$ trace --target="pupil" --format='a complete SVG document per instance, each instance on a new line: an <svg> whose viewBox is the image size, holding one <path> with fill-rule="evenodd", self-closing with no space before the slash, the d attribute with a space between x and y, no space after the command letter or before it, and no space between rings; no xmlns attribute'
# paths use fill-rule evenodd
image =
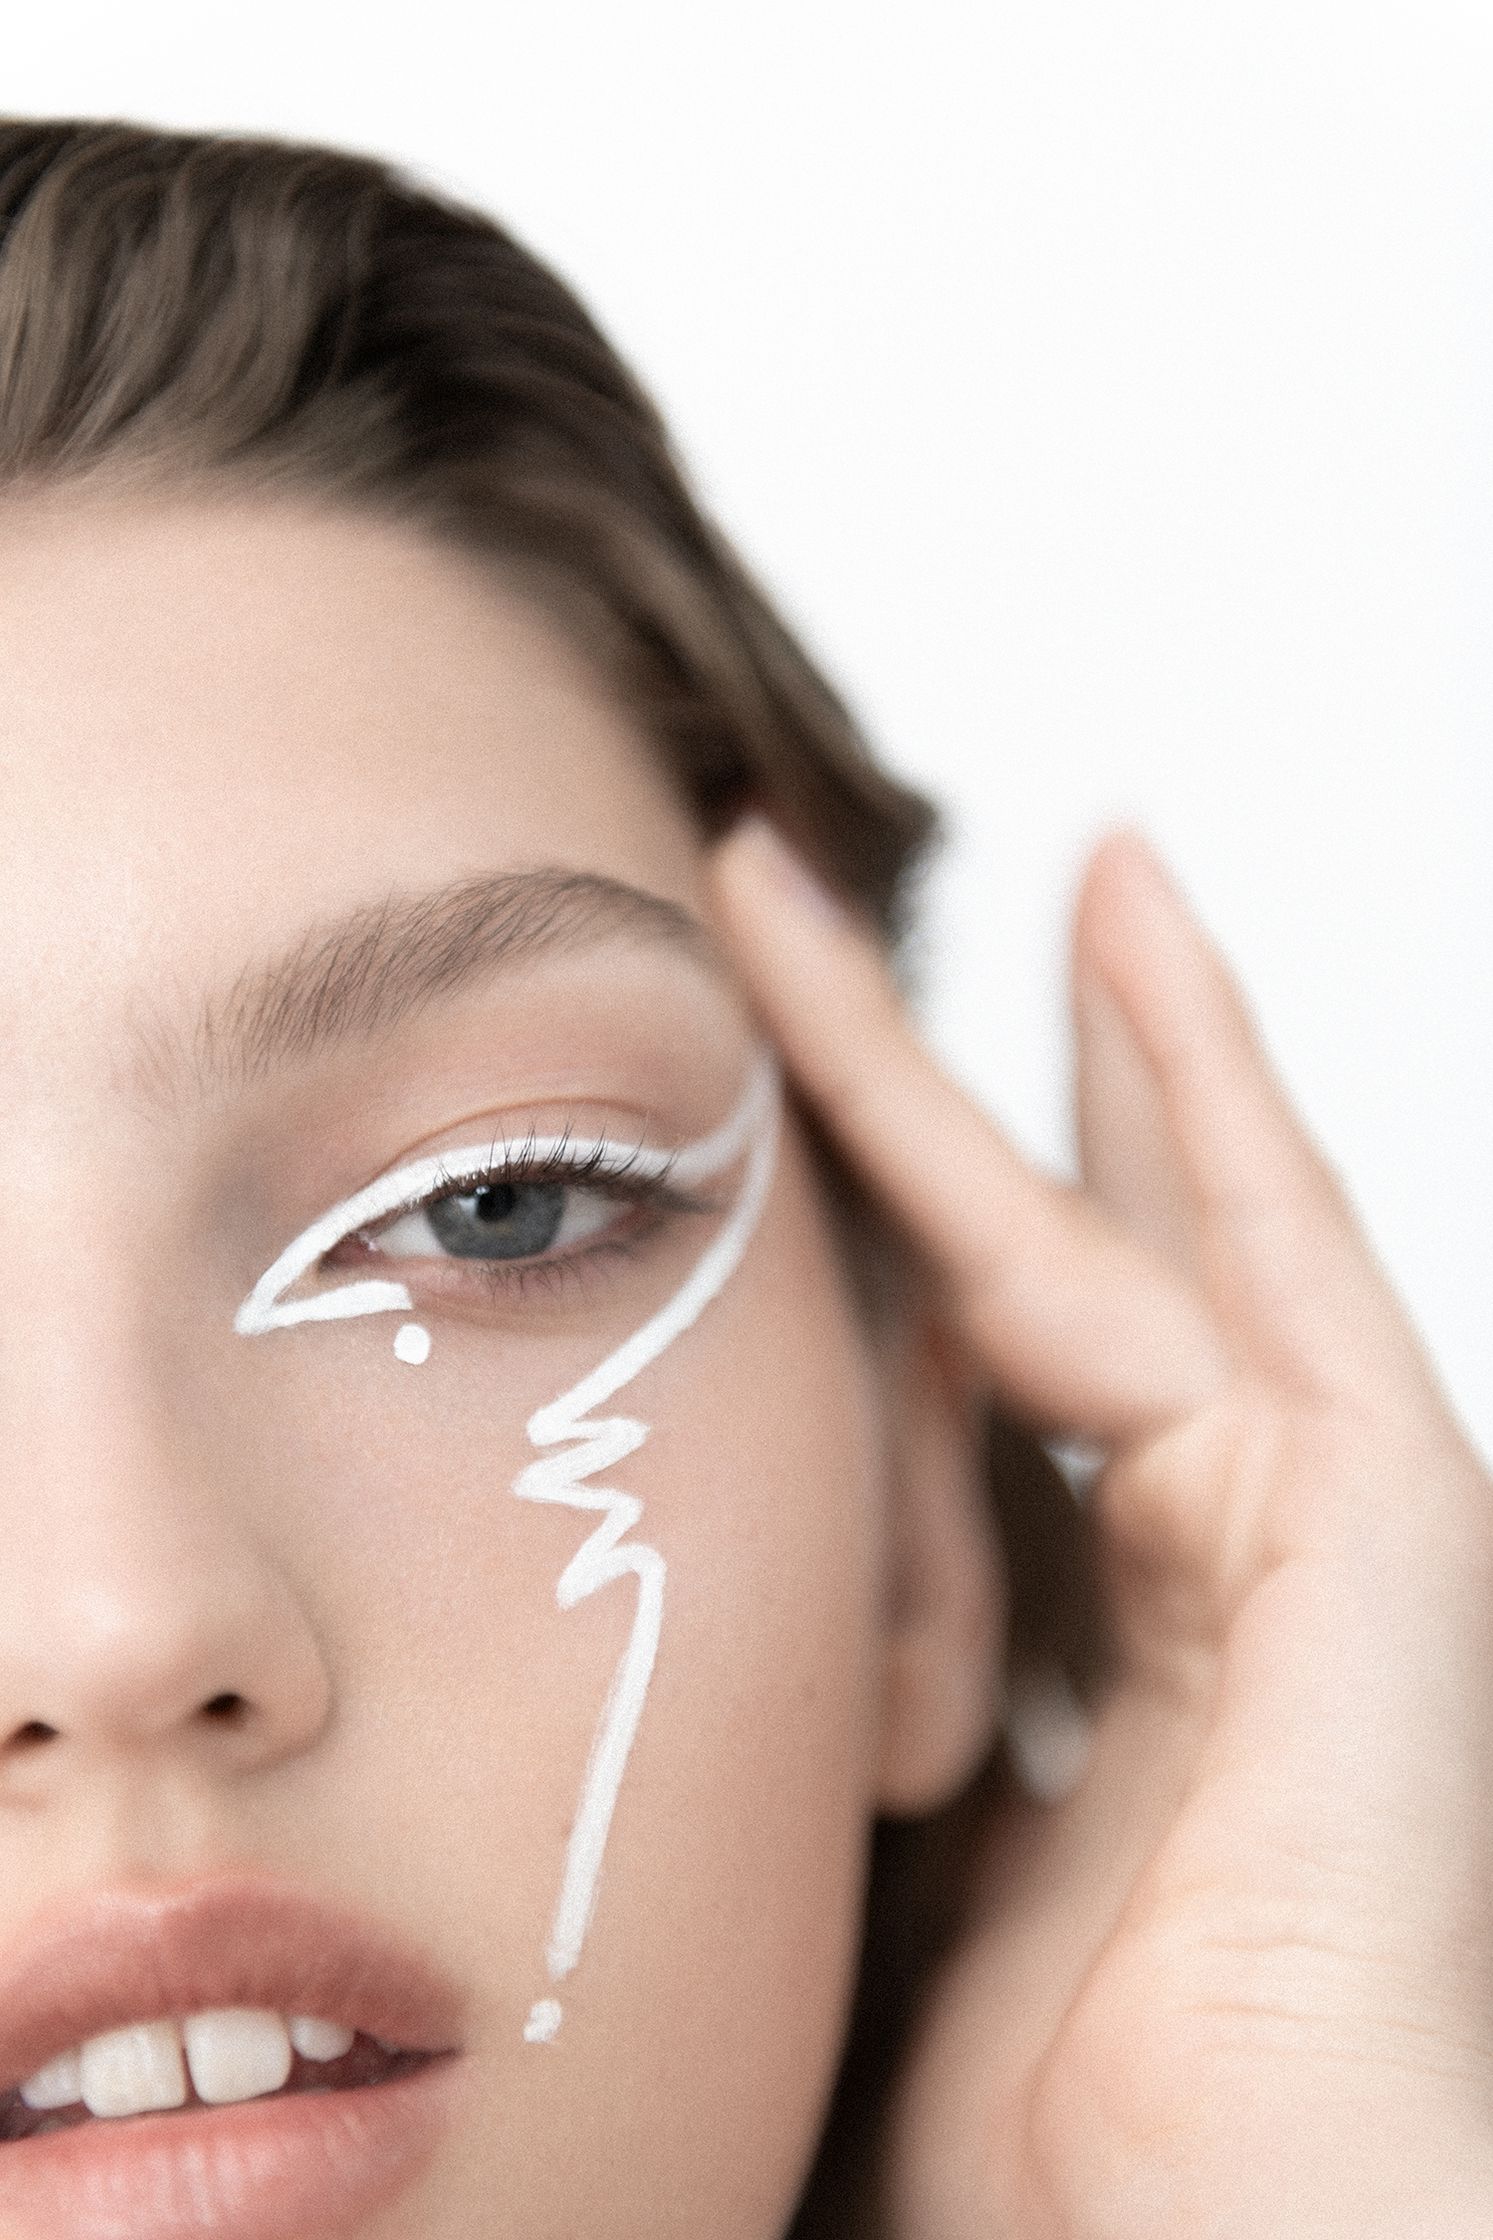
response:
<svg viewBox="0 0 1493 2240"><path fill-rule="evenodd" d="M558 1233L563 1217L567 1184L556 1181L489 1184L435 1201L426 1211L430 1225L445 1250L454 1256L494 1259L527 1257L547 1249Z"/></svg>

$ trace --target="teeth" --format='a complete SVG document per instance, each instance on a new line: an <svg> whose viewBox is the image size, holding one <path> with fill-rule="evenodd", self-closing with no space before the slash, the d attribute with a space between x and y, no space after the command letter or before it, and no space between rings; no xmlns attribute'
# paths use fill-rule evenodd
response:
<svg viewBox="0 0 1493 2240"><path fill-rule="evenodd" d="M355 2034L352 2030L315 2017L293 2016L289 2020L288 2033L293 2049L306 2060L325 2062L339 2058L352 2048Z"/></svg>
<svg viewBox="0 0 1493 2240"><path fill-rule="evenodd" d="M180 2037L174 2022L167 2020L127 2026L90 2039L81 2048L82 2099L94 2116L122 2116L183 2106L187 2092Z"/></svg>
<svg viewBox="0 0 1493 2240"><path fill-rule="evenodd" d="M81 2049L73 2048L59 2055L28 2079L20 2088L22 2098L26 2105L37 2110L49 2110L77 2102L82 2099Z"/></svg>
<svg viewBox="0 0 1493 2240"><path fill-rule="evenodd" d="M283 2017L273 2010L240 2009L213 2010L187 2018L181 2027L193 2083L201 2100L216 2104L239 2101L278 2091L289 2076L293 2058L290 2038Z"/></svg>
<svg viewBox="0 0 1493 2240"><path fill-rule="evenodd" d="M49 2110L84 2102L93 2116L123 2116L185 2105L188 2069L198 2098L213 2105L248 2099L279 2090L288 2081L294 2052L308 2060L328 2063L352 2048L354 2031L318 2017L297 2015L286 2020L273 2010L241 2009L208 2010L184 2020L163 2019L106 2032L55 2057L20 2085L20 2098L30 2109Z"/></svg>

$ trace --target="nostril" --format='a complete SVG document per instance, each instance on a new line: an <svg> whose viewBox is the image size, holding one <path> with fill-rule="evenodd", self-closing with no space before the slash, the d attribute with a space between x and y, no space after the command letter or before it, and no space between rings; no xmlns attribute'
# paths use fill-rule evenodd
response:
<svg viewBox="0 0 1493 2240"><path fill-rule="evenodd" d="M235 1692L222 1692L208 1700L203 1707L204 1713L218 1723L229 1724L241 1724L248 1714L248 1706L244 1698Z"/></svg>
<svg viewBox="0 0 1493 2240"><path fill-rule="evenodd" d="M27 1750L53 1738L57 1731L46 1723L32 1718L19 1727L12 1739L15 1744Z"/></svg>

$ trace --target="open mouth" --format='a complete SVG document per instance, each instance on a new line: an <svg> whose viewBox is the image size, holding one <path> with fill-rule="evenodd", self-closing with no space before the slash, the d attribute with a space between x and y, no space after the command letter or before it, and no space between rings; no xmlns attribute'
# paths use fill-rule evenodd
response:
<svg viewBox="0 0 1493 2240"><path fill-rule="evenodd" d="M295 2053L286 2082L275 2092L254 2096L264 2101L379 2085L410 2074L445 2056L420 2050L386 2050L376 2039L359 2032L347 2052L332 2060L312 2060ZM133 2115L95 2116L81 2099L57 2108L39 2109L26 2105L19 2088L0 2096L0 2143L22 2140L85 2125L118 2127L138 2120ZM187 2074L187 2096L179 2108L149 2111L152 2120L223 2105L202 2100Z"/></svg>
<svg viewBox="0 0 1493 2240"><path fill-rule="evenodd" d="M476 2068L462 2056L464 1996L441 1968L380 1923L240 1868L168 1884L125 1884L41 1914L31 1933L0 1958L0 2221L5 2231L50 2240L204 2240L300 2240L360 2226L420 2182L464 2104Z"/></svg>

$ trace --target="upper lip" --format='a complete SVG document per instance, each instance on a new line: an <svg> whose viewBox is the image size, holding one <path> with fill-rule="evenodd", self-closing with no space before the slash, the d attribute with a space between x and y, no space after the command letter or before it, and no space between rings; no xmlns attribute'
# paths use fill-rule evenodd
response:
<svg viewBox="0 0 1493 2240"><path fill-rule="evenodd" d="M249 2006L322 2017L412 2050L445 2051L457 2045L465 2001L434 1961L412 1949L388 1927L245 1870L172 1885L126 1887L98 1892L24 1935L0 1954L0 2091L10 2091L57 2055L103 2032L127 2024L229 2006Z"/></svg>

